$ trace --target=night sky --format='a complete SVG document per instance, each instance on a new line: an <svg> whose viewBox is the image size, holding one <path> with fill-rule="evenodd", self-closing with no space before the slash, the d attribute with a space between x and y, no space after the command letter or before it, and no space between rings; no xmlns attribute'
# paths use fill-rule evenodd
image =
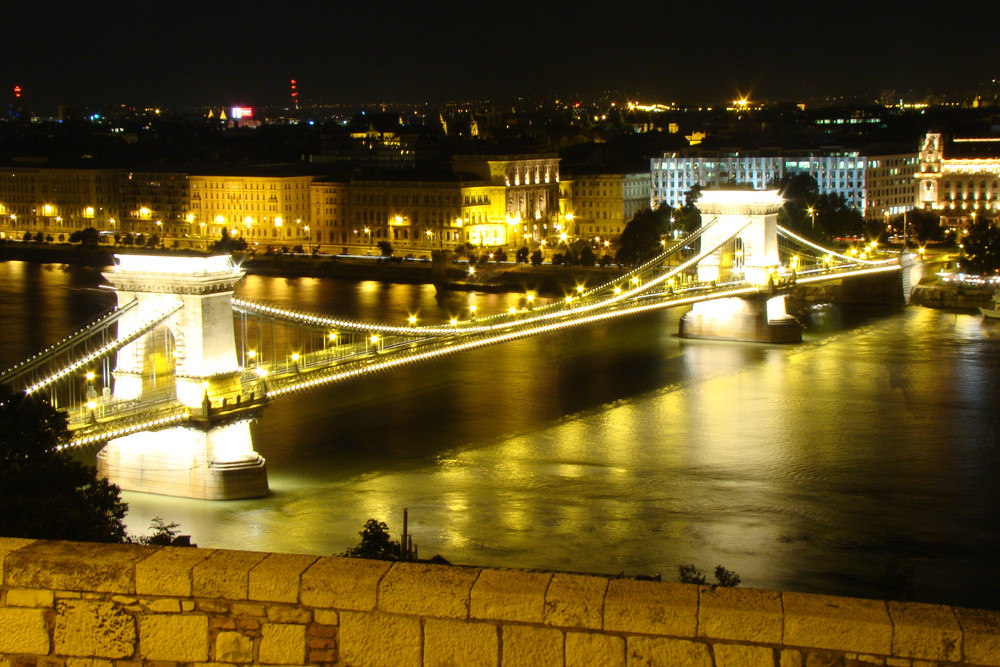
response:
<svg viewBox="0 0 1000 667"><path fill-rule="evenodd" d="M282 0L129 2L13 0L0 9L3 57L0 66L6 102L15 83L24 87L26 106L41 111L60 102L78 105L120 103L182 108L195 105L281 104L288 99L288 79L296 78L303 103L401 102L584 95L607 89L680 104L708 104L749 93L754 99L797 100L841 95L877 98L879 91L961 93L999 76L993 41L987 30L992 14L982 3L951 27L941 25L938 9L924 17L913 2L751 2L671 1L543 2L532 0L465 2L421 2ZM944 13L961 13L959 2Z"/></svg>

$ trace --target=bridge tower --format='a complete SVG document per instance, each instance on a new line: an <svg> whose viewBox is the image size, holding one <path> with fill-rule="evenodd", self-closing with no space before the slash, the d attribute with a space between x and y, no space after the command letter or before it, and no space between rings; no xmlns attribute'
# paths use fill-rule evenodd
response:
<svg viewBox="0 0 1000 667"><path fill-rule="evenodd" d="M118 351L113 396L120 401L134 401L145 410L155 412L158 405L185 405L193 424L139 432L111 440L98 455L98 472L124 489L203 499L233 499L265 496L268 488L265 460L253 449L249 421L265 404L264 388L245 389L236 350L232 305L233 289L245 274L228 256L184 257L120 255L113 271L103 274L117 292L119 306L134 300L138 301L119 322L119 332L140 330L148 323L160 321L151 330Z"/></svg>
<svg viewBox="0 0 1000 667"><path fill-rule="evenodd" d="M731 280L743 280L761 286L761 293L750 297L734 297L696 303L680 321L680 336L690 338L705 338L778 343L801 342L801 325L785 311L785 295L775 293L774 270L780 264L777 231L777 214L784 202L777 191L727 190L705 190L698 202L703 221L718 219L701 238L702 247L721 247L698 264L698 280L710 282L725 282Z"/></svg>

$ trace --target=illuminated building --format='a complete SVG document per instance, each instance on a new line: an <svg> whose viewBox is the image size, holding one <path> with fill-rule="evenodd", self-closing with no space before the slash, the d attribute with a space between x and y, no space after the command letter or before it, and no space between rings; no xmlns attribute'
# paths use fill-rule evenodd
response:
<svg viewBox="0 0 1000 667"><path fill-rule="evenodd" d="M56 240L82 228L93 227L99 230L113 229L112 221L119 217L118 174L117 170L97 168L61 168L14 166L0 169L0 238L22 237L24 233L41 233Z"/></svg>
<svg viewBox="0 0 1000 667"><path fill-rule="evenodd" d="M350 199L349 220L356 243L367 243L370 247L381 241L388 241L395 248L427 251L438 248L452 248L462 242L465 212L463 205L463 185L461 176L445 173L436 178L430 174L417 171L398 172L392 179L356 178L350 183Z"/></svg>
<svg viewBox="0 0 1000 667"><path fill-rule="evenodd" d="M860 211L869 219L878 219L887 213L896 214L913 207L916 200L912 177L916 171L917 155L908 153L886 154L867 154L853 150L807 151L693 151L682 153L667 153L651 160L651 206L664 203L674 206L683 205L685 195L695 184L707 189L737 184L749 184L755 189L765 189L787 175L807 174L815 178L820 194L840 194L849 206Z"/></svg>
<svg viewBox="0 0 1000 667"><path fill-rule="evenodd" d="M996 215L1000 193L1000 138L954 138L947 142L940 133L928 133L923 140L919 156L919 169L915 176L917 184L919 206L926 209L937 210L953 224L964 224L978 212Z"/></svg>
<svg viewBox="0 0 1000 667"><path fill-rule="evenodd" d="M526 155L462 155L452 157L452 168L457 173L465 172L475 174L493 188L502 188L502 202L491 202L489 218L471 220L466 231L467 237L495 238L504 242L497 245L519 246L525 243L538 243L557 233L554 227L559 213L559 158L557 154L530 154Z"/></svg>
<svg viewBox="0 0 1000 667"><path fill-rule="evenodd" d="M629 171L615 172L604 169L593 171L574 168L572 175L571 211L572 223L569 233L586 238L606 238L620 235L628 221L639 211L649 207L649 183L650 175L648 171Z"/></svg>
<svg viewBox="0 0 1000 667"><path fill-rule="evenodd" d="M187 221L189 188L187 174L179 171L129 171L119 173L120 212L112 231L157 236L166 244L172 244L174 240L189 239L191 235L190 225Z"/></svg>
<svg viewBox="0 0 1000 667"><path fill-rule="evenodd" d="M218 239L224 229L234 236L242 236L249 244L282 245L308 243L310 234L310 184L315 177L298 169L287 167L238 169L233 167L189 175L190 192L189 213L190 224L200 230L203 222L206 237Z"/></svg>
<svg viewBox="0 0 1000 667"><path fill-rule="evenodd" d="M337 253L347 253L350 245L356 243L356 237L352 232L348 213L350 188L349 182L332 178L318 178L310 184L311 220L310 244L320 246L321 250Z"/></svg>

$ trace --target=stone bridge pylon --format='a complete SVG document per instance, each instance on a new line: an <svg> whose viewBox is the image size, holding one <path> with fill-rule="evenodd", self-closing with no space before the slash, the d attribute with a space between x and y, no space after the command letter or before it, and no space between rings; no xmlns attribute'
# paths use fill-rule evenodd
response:
<svg viewBox="0 0 1000 667"><path fill-rule="evenodd" d="M761 287L760 293L749 297L733 297L696 302L680 323L680 336L690 338L706 338L776 343L794 343L802 341L801 324L785 310L785 295L775 293L776 270L780 263L777 228L777 215L784 202L777 190L760 191L746 190L705 190L697 204L704 220L716 220L700 239L703 248L720 247L698 264L698 280L705 282L720 282L741 279Z"/></svg>
<svg viewBox="0 0 1000 667"><path fill-rule="evenodd" d="M147 430L110 440L98 455L98 472L123 489L205 499L227 499L259 497L269 493L265 460L253 449L249 421L265 405L264 389L246 391L236 349L232 303L233 289L245 274L228 256L178 257L119 255L114 270L104 274L117 293L119 307L136 299L136 305L121 317L118 332L139 330L148 322L157 322L147 332L118 351L114 387L115 401L133 402L154 415L161 405L165 413L178 410L178 401L192 418L186 424Z"/></svg>

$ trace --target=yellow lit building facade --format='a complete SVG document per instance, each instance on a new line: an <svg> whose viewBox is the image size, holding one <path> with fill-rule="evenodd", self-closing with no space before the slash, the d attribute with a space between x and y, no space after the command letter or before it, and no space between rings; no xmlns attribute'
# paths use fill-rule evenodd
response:
<svg viewBox="0 0 1000 667"><path fill-rule="evenodd" d="M118 172L110 169L74 169L14 166L0 169L0 238L22 238L25 233L39 233L57 240L85 227L93 227L99 230L113 230L119 216Z"/></svg>
<svg viewBox="0 0 1000 667"><path fill-rule="evenodd" d="M277 246L308 243L311 235L310 218L310 186L314 176L281 171L253 170L239 175L231 170L227 173L193 174L189 176L189 207L185 220L192 230L198 230L198 234L214 239L220 237L224 228L231 236L244 238L251 246Z"/></svg>
<svg viewBox="0 0 1000 667"><path fill-rule="evenodd" d="M620 235L628 221L638 212L649 207L649 191L650 175L649 171L616 173L606 172L574 173L572 188L572 228L575 235L593 240L599 238L603 242Z"/></svg>
<svg viewBox="0 0 1000 667"><path fill-rule="evenodd" d="M452 157L452 168L455 173L469 173L479 177L489 188L490 203L488 209L477 212L487 214L487 219L472 218L466 231L466 238L475 244L474 239L486 239L476 245L506 245L513 248L526 244L532 246L560 234L556 227L560 216L559 159L557 154L536 154L532 155L468 155Z"/></svg>
<svg viewBox="0 0 1000 667"><path fill-rule="evenodd" d="M183 172L145 171L119 172L118 191L121 197L119 217L113 226L116 232L127 232L147 236L156 235L168 246L176 245L187 247L195 243L197 235L187 220L189 187L187 174Z"/></svg>

